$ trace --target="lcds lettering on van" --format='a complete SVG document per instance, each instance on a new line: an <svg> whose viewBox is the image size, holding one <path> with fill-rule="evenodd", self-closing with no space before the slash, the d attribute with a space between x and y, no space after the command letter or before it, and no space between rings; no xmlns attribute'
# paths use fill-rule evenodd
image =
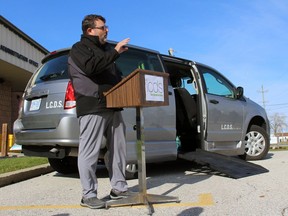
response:
<svg viewBox="0 0 288 216"><path fill-rule="evenodd" d="M51 102L46 102L46 109L61 108L63 107L63 102L61 101L49 101Z"/></svg>

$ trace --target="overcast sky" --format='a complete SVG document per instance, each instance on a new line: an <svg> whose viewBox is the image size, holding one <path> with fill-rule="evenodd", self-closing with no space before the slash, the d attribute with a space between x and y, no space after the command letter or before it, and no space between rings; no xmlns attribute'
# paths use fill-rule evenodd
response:
<svg viewBox="0 0 288 216"><path fill-rule="evenodd" d="M81 31L81 21L86 14L100 14L106 18L109 29L109 40L119 41L127 37L131 38L131 44L152 49L168 54L169 47L175 50L175 56L186 58L206 64L213 67L222 73L236 85L244 87L245 95L266 108L269 116L278 113L288 117L288 26L288 0L147 0L143 1L129 0L114 1L86 0L79 1L61 0L51 0L47 1L31 0L26 1L14 0L0 0L0 14L44 47L50 51L68 47L80 39Z"/></svg>

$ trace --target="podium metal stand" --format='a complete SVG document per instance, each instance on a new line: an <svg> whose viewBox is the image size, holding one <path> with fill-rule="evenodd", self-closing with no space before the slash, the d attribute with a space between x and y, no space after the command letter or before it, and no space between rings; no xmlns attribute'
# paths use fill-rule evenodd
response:
<svg viewBox="0 0 288 216"><path fill-rule="evenodd" d="M146 175L146 159L145 154L144 129L144 124L143 107L154 106L159 106L168 105L168 75L163 73L137 69L133 72L127 77L115 86L109 91L105 94L107 101L107 107L136 107L136 124L137 142L136 140L137 148L138 176L139 188L139 192L134 195L119 200L106 202L106 208L116 206L135 205L139 205L143 204L147 206L149 213L147 214L152 215L154 211L152 204L158 203L173 202L180 202L178 197L162 195L150 194L147 193ZM163 79L163 88L159 88L163 90L163 100L159 101L151 99L147 100L145 88L147 89L147 82L145 85L145 75L151 76L157 78Z"/></svg>

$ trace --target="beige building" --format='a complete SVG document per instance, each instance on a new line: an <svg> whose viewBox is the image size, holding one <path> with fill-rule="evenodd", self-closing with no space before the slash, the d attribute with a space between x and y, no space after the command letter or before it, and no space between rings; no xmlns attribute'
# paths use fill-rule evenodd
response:
<svg viewBox="0 0 288 216"><path fill-rule="evenodd" d="M30 77L40 64L42 59L49 51L43 47L19 29L3 17L0 14L0 129L3 123L8 123L8 133L12 133L13 123L16 119L18 115L18 108L26 85Z"/></svg>

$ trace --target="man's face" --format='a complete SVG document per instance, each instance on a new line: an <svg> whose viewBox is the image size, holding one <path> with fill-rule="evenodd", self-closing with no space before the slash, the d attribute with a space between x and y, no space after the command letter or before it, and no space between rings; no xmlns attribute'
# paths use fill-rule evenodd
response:
<svg viewBox="0 0 288 216"><path fill-rule="evenodd" d="M98 36L99 38L99 40L101 44L105 44L107 40L108 32L109 31L108 28L102 20L96 20L95 23L95 28L88 28L87 31L88 35Z"/></svg>

